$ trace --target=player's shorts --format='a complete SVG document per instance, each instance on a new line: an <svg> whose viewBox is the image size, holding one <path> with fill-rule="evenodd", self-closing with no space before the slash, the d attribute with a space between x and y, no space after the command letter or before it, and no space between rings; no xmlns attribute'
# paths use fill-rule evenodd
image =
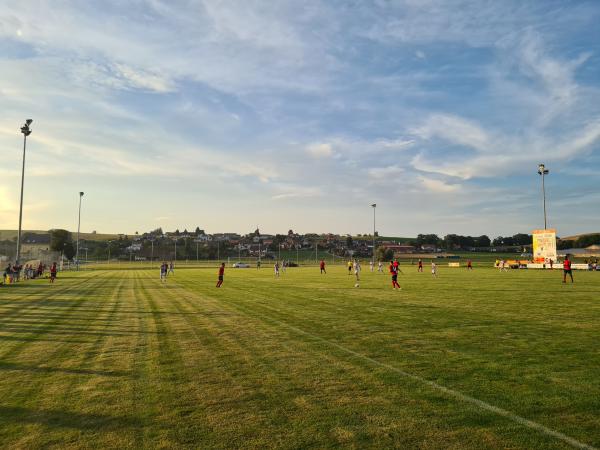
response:
<svg viewBox="0 0 600 450"><path fill-rule="evenodd" d="M565 275L566 274L572 274L572 269L563 269Z"/></svg>
<svg viewBox="0 0 600 450"><path fill-rule="evenodd" d="M221 281L223 281L223 277L221 274L219 277L218 275L218 280Z"/></svg>
<svg viewBox="0 0 600 450"><path fill-rule="evenodd" d="M397 277L399 276L395 275L392 275L392 281L397 281Z"/></svg>

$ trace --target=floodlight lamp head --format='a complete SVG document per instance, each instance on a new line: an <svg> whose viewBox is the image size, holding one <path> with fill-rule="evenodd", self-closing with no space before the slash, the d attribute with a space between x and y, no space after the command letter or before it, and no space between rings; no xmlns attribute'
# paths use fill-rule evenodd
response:
<svg viewBox="0 0 600 450"><path fill-rule="evenodd" d="M82 197L84 194L84 192L79 192L80 197Z"/></svg>
<svg viewBox="0 0 600 450"><path fill-rule="evenodd" d="M30 124L34 121L31 119L26 119L26 122L25 122L27 126L32 125Z"/></svg>
<svg viewBox="0 0 600 450"><path fill-rule="evenodd" d="M538 174L543 175L541 174L546 174L549 172L545 169L545 165L542 163L541 162L538 166Z"/></svg>

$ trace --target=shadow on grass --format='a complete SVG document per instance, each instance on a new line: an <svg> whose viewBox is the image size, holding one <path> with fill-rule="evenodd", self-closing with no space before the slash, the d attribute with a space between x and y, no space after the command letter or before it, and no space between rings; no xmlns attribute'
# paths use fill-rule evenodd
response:
<svg viewBox="0 0 600 450"><path fill-rule="evenodd" d="M96 414L79 413L55 410L37 410L20 407L6 406L0 406L0 420L4 422L14 422L19 424L28 423L39 424L54 428L72 428L82 430L115 429L115 430L133 427L139 427L143 424L140 419L129 416L111 416Z"/></svg>
<svg viewBox="0 0 600 450"><path fill-rule="evenodd" d="M92 341L72 339L64 339L48 338L30 337L24 336L0 335L0 340L12 341L29 342L50 342L57 343L55 342L74 344L84 344L92 342Z"/></svg>
<svg viewBox="0 0 600 450"><path fill-rule="evenodd" d="M126 336L132 336L144 334L153 335L163 335L167 333L163 331L118 330L104 331L87 328L68 327L58 324L51 324L50 326L34 327L15 326L10 324L0 324L0 332L11 333L24 333L30 335L41 335L52 334L56 335L101 336L111 337Z"/></svg>
<svg viewBox="0 0 600 450"><path fill-rule="evenodd" d="M24 371L36 373L59 373L81 375L108 376L106 377L131 377L133 374L123 371L106 371L86 369L50 367L45 367L25 365L7 362L0 362L0 370L11 371L11 370L20 371Z"/></svg>

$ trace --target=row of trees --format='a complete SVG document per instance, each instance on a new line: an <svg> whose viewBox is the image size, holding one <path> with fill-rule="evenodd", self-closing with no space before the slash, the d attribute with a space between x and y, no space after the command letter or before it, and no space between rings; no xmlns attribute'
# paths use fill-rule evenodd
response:
<svg viewBox="0 0 600 450"><path fill-rule="evenodd" d="M508 236L504 237L500 236L496 238L492 241L487 235L475 236L466 236L454 234L449 234L441 238L435 234L419 234L414 242L416 246L434 246L438 248L444 248L449 250L454 249L484 248L492 246L496 247L523 246L532 244L532 236L527 234L519 233L512 236Z"/></svg>
<svg viewBox="0 0 600 450"><path fill-rule="evenodd" d="M584 248L588 247L592 245L600 245L600 234L590 234L579 237L577 240L567 240L559 241L558 246L559 249L578 248Z"/></svg>

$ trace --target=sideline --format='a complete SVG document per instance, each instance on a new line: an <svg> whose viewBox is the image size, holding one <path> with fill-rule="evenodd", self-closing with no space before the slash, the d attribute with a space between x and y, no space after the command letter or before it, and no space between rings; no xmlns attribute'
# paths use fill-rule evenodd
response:
<svg viewBox="0 0 600 450"><path fill-rule="evenodd" d="M428 379L407 372L389 364L379 361L334 342L321 337L267 315L260 316L264 321L271 322L298 333L306 336L340 350L348 354L377 366L390 370L404 377L428 386L458 400L474 405L484 410L506 418L516 423L545 435L561 441L575 448L587 450L598 450L597 448L579 441L569 436L554 430L534 421L525 418L505 409L501 408L458 391L444 386ZM189 293L190 292L197 296L197 293L185 286L175 283L170 285ZM247 311L237 305L228 304L229 308L237 311L247 316Z"/></svg>
<svg viewBox="0 0 600 450"><path fill-rule="evenodd" d="M512 412L465 394L461 392L444 386L416 375L408 373L401 369L374 359L343 346L273 318L264 315L263 318L316 340L327 344L358 358L387 369L407 378L429 386L448 395L464 402L472 404L480 408L512 420L512 421L551 437L558 439L576 448L588 450L597 450L595 447L588 445L562 433L558 432L538 423L520 416Z"/></svg>

